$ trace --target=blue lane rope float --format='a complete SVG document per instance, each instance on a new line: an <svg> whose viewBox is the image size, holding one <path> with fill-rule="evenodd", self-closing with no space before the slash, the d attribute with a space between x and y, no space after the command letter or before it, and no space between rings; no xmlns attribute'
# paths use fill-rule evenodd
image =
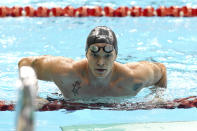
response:
<svg viewBox="0 0 197 131"><path fill-rule="evenodd" d="M59 7L49 8L41 6L37 8L34 8L30 6L23 7L17 6L10 7L4 6L0 6L0 17L5 17L9 16L14 17L24 16L31 17L58 17L62 16L67 17L86 17L90 16L97 17L105 16L110 17L124 17L128 16L133 17L138 17L142 16L147 17L151 17L155 16L162 17L168 16L177 17L196 17L197 15L197 8L193 8L188 6L176 7L178 6L171 6L169 7L161 6L157 8L156 9L150 6L143 8L136 6L131 7L121 6L115 9L111 7L107 6L103 7L97 6L90 8L84 6L76 8L69 6L63 7L65 8Z"/></svg>

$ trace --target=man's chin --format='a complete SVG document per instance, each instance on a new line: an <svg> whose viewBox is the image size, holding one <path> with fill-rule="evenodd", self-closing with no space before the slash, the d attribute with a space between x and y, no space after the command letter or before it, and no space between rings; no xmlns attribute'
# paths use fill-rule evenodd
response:
<svg viewBox="0 0 197 131"><path fill-rule="evenodd" d="M105 76L96 76L96 78L100 79L105 78Z"/></svg>
<svg viewBox="0 0 197 131"><path fill-rule="evenodd" d="M106 77L106 73L104 74L95 74L95 77L98 78L105 78Z"/></svg>

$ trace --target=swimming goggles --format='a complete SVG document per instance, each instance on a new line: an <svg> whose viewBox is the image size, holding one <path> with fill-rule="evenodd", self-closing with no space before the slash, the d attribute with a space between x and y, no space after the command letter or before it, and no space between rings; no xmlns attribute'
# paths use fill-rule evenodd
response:
<svg viewBox="0 0 197 131"><path fill-rule="evenodd" d="M100 47L93 45L92 45L89 47L91 51L91 52L96 53L98 53L99 52L101 48L103 48L103 51L107 53L111 53L113 50L114 49L113 46L108 44L109 45L104 46L104 47Z"/></svg>

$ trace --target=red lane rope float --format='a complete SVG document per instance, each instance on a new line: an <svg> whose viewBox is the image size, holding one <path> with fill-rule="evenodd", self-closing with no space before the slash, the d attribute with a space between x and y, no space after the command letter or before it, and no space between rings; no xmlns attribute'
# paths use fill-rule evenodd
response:
<svg viewBox="0 0 197 131"><path fill-rule="evenodd" d="M115 103L80 103L68 101L58 100L49 99L49 103L41 107L38 111L52 111L61 109L72 110L90 109L105 110L136 110L143 109L145 110L159 108L167 109L184 108L184 109L196 107L197 109L197 96L191 96L191 97L176 99L172 101L167 101L167 102L162 104L158 104L150 102L146 102L130 103L119 103L121 104ZM0 111L13 111L15 106L13 103L7 103L4 101L0 101Z"/></svg>
<svg viewBox="0 0 197 131"><path fill-rule="evenodd" d="M16 6L12 7L0 6L0 17L5 17L9 16L16 17L22 16L35 17L52 17L50 16L57 17L63 16L72 17L86 17L91 16L98 17L102 16L113 17L124 17L126 16L137 17L141 16L150 17L156 16L161 17L167 16L178 17L196 17L197 15L197 8L194 8L186 6L179 7L175 6L165 7L166 6L161 6L156 9L150 6L143 8L136 6L131 7L121 6L115 9L112 9L114 8L108 6L104 7L96 6L92 8L89 8L84 6L76 8L75 8L71 6L66 6L65 8L57 7L50 8L39 6L41 7L36 8L36 9L30 6L22 7Z"/></svg>

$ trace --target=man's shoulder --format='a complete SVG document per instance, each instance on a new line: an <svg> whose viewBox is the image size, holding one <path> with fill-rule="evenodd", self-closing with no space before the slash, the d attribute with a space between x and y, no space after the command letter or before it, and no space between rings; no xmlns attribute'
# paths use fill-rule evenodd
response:
<svg viewBox="0 0 197 131"><path fill-rule="evenodd" d="M32 59L33 57L35 61L44 62L45 63L58 65L58 64L62 65L64 63L72 63L75 61L73 59L61 56L57 56L47 55L42 55L41 56L31 57Z"/></svg>
<svg viewBox="0 0 197 131"><path fill-rule="evenodd" d="M71 60L69 63L69 59L68 59L64 57L55 57L55 59L60 59L57 61L60 61L60 63L57 62L56 65L57 63L58 68L55 69L56 75L60 77L56 77L58 78L61 77L65 78L66 77L68 79L73 79L78 78L76 79L80 78L82 73L83 73L86 66L85 67L86 63L85 60L73 61Z"/></svg>
<svg viewBox="0 0 197 131"><path fill-rule="evenodd" d="M124 86L126 88L132 89L132 92L136 95L135 93L139 92L137 91L141 89L142 85L143 84L141 80L137 78L134 72L135 72L134 70L136 69L131 69L134 67L130 68L127 64L123 64L117 63L115 64L117 69L116 76L117 80L116 78L115 81L119 81L119 85ZM131 66L133 66L136 64L134 63L132 64L135 64Z"/></svg>
<svg viewBox="0 0 197 131"><path fill-rule="evenodd" d="M122 64L117 62L114 63L115 68L115 72L116 76L123 77L121 78L127 79L132 78L132 71L126 64Z"/></svg>
<svg viewBox="0 0 197 131"><path fill-rule="evenodd" d="M81 69L87 67L88 63L87 64L87 59L80 59L82 60L74 61L73 64L73 68L77 69Z"/></svg>
<svg viewBox="0 0 197 131"><path fill-rule="evenodd" d="M116 71L120 73L121 73L121 72L125 74L125 73L128 74L129 72L129 74L140 65L139 64L138 62L134 62L130 63L122 64L118 62L115 62L114 64L116 68Z"/></svg>
<svg viewBox="0 0 197 131"><path fill-rule="evenodd" d="M77 72L77 74L85 74L83 73L87 74L86 71L87 73L87 68L88 64L87 59L83 59L81 60L80 60L73 62L72 67L75 72Z"/></svg>
<svg viewBox="0 0 197 131"><path fill-rule="evenodd" d="M72 73L79 73L81 71L85 70L87 66L87 60L85 59L80 60L76 61L72 60L74 59L63 57L56 57L55 60L56 58L58 62L56 64L60 63L58 64L62 65L63 68L67 69Z"/></svg>
<svg viewBox="0 0 197 131"><path fill-rule="evenodd" d="M124 64L118 63L115 64L116 68L116 75L118 75L123 78L125 78L122 80L135 82L139 81L139 78L141 78L137 76L139 76L138 72L139 70L139 66L141 66L140 62L131 62L133 63L128 63Z"/></svg>
<svg viewBox="0 0 197 131"><path fill-rule="evenodd" d="M139 62L133 62L129 63L126 63L125 66L126 66L133 70L139 68L137 67L141 66L141 63Z"/></svg>

